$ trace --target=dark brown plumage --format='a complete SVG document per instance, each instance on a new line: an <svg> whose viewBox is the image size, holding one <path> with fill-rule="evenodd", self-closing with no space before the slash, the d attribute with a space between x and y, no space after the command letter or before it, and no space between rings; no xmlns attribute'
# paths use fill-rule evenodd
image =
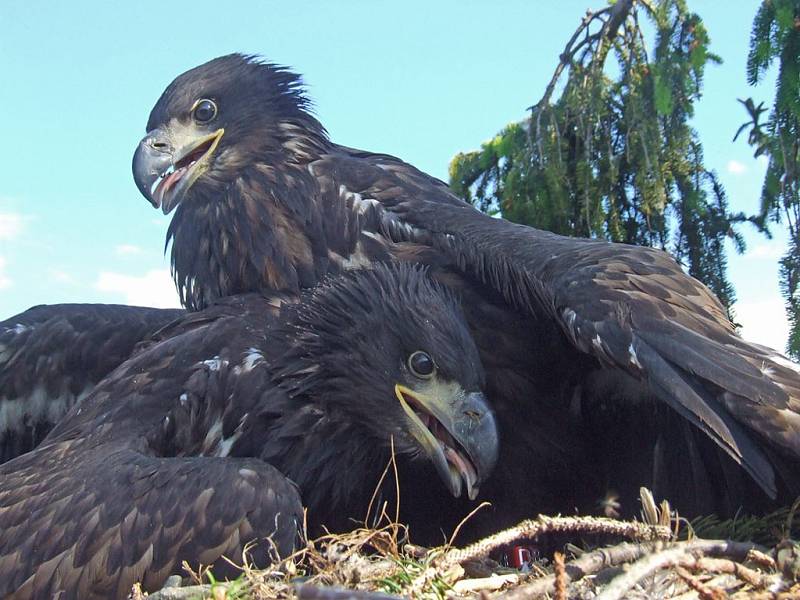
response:
<svg viewBox="0 0 800 600"><path fill-rule="evenodd" d="M663 251L589 240L575 240L490 218L468 206L446 205L410 198L392 204L390 208L424 231L403 231L408 238L423 237L483 282L502 292L510 304L535 317L553 320L578 351L594 356L606 372L617 370L646 386L651 393L704 433L746 470L766 492L774 496L783 483L783 492L797 490L797 466L800 455L800 367L772 349L747 342L739 336L716 297L698 281L690 277ZM686 467L701 469L701 465L689 462Z"/></svg>
<svg viewBox="0 0 800 600"><path fill-rule="evenodd" d="M0 467L0 597L125 598L136 580L152 592L170 575L181 572L181 561L214 566L216 576L237 575L223 557L239 562L245 545L254 541L249 558L262 567L274 559L273 551L285 557L294 549L305 506L312 532L326 527L345 528L366 517L369 500L393 449L405 470L436 469L444 482L426 478L418 502L425 509L429 497L476 489L486 478L496 460L497 440L494 418L480 391L484 373L455 298L431 281L421 267L393 266L348 274L322 284L299 298L266 298L256 293L229 297L173 323L106 378L61 421L40 446ZM432 363L411 359L422 351ZM438 515L443 525L451 526L446 515Z"/></svg>
<svg viewBox="0 0 800 600"><path fill-rule="evenodd" d="M184 310L147 308L118 305L81 304L39 305L0 323L0 464L35 447L76 402L89 394L96 384L132 354L138 343L171 321L183 314Z"/></svg>
<svg viewBox="0 0 800 600"><path fill-rule="evenodd" d="M639 485L648 485L687 515L757 510L787 502L798 492L797 403L798 373L784 357L739 339L714 297L661 251L562 237L478 216L439 182L396 158L335 145L310 113L298 78L285 69L232 54L188 71L173 82L154 108L133 164L138 187L158 207L175 212L170 229L174 274L188 306L201 307L217 297L244 290L294 289L312 284L323 273L391 259L423 262L460 295L487 374L487 392L498 414L503 442L500 464L484 493L495 505L491 527L540 511L588 510L611 490L619 492L624 512L635 513ZM431 230L439 212L449 217L439 231ZM402 204L402 219L384 210ZM470 237L459 235L463 224Z"/></svg>

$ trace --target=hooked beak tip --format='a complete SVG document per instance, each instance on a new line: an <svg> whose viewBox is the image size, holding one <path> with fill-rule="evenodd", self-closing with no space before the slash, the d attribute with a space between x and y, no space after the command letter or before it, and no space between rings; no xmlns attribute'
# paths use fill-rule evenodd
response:
<svg viewBox="0 0 800 600"><path fill-rule="evenodd" d="M396 394L411 423L411 432L426 451L438 474L454 497L460 497L465 488L470 500L477 498L480 484L488 478L496 462L498 454L498 434L494 414L482 393L457 394L454 398L437 394L422 394L397 384Z"/></svg>

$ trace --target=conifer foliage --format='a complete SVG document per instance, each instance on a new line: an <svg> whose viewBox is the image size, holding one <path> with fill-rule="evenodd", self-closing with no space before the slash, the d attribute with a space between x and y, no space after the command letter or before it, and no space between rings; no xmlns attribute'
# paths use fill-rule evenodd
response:
<svg viewBox="0 0 800 600"><path fill-rule="evenodd" d="M530 117L509 125L477 151L458 154L449 165L452 188L484 211L500 213L511 220L566 235L600 238L667 249L693 275L708 285L728 308L734 301L734 290L726 275L726 240L731 239L739 252L745 245L735 226L747 217L729 212L725 193L715 174L704 166L703 148L690 122L695 104L701 96L704 70L709 63L721 62L709 49L709 37L701 18L688 10L685 0L618 0L604 8L587 13L565 47L543 97L530 108Z"/></svg>
<svg viewBox="0 0 800 600"><path fill-rule="evenodd" d="M795 358L800 358L800 0L765 0L758 10L753 22L747 66L747 79L752 86L763 82L771 66L777 63L777 73L775 95L771 111L766 108L763 102L756 105L753 99L741 100L750 120L741 126L734 139L748 130L748 142L754 147L756 156L766 156L769 161L762 191L759 219L766 228L771 223L785 223L789 232L789 246L780 263L781 273L781 290L785 300L790 329L788 352Z"/></svg>

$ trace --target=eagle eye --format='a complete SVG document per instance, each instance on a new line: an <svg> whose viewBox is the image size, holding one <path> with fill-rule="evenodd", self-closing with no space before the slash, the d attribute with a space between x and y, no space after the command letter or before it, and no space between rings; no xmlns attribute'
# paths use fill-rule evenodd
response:
<svg viewBox="0 0 800 600"><path fill-rule="evenodd" d="M192 116L197 123L204 124L213 120L217 114L217 107L216 103L209 99L199 99L194 105L192 109Z"/></svg>
<svg viewBox="0 0 800 600"><path fill-rule="evenodd" d="M433 360L429 354L423 351L416 351L409 356L408 361L408 367L412 374L418 378L427 379L432 377L435 371L435 365Z"/></svg>

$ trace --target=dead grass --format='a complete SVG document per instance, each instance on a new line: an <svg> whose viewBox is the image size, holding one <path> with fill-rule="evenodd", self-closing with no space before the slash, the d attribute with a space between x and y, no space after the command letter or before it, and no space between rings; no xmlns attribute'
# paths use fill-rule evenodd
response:
<svg viewBox="0 0 800 600"><path fill-rule="evenodd" d="M381 507L379 523L343 534L329 534L307 542L305 546L265 571L248 567L245 553L241 575L235 582L216 582L209 570L187 571L194 586L167 588L149 596L149 600L181 600L191 598L225 599L373 600L392 598L438 599L457 598L516 600L541 598L617 600L623 598L699 599L712 600L753 598L781 600L800 597L800 547L788 539L796 506L758 521L739 519L730 530L739 534L769 531L780 539L769 549L752 541L699 538L706 524L688 523L672 511L666 501L657 506L648 490L642 489L642 520L627 521L590 517L536 517L463 548L448 545L430 550L409 544L406 530ZM502 567L491 558L498 549L518 540L542 539L555 535L572 540L551 560L540 560L529 574ZM587 547L585 539L604 539L603 547ZM731 523L713 522L717 532ZM146 597L139 591L133 591L134 600Z"/></svg>

